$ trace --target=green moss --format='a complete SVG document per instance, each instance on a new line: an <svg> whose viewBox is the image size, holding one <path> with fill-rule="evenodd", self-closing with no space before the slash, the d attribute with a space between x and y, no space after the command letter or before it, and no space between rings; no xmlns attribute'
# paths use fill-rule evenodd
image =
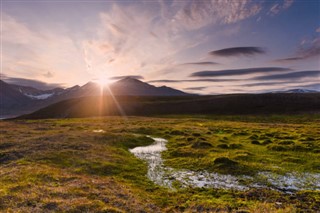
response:
<svg viewBox="0 0 320 213"><path fill-rule="evenodd" d="M244 211L255 212L302 212L319 211L320 194L316 191L299 192L293 195L283 194L277 191L261 189L253 189L245 192L228 190L201 188L182 188L178 181L174 183L176 189L172 190L155 185L147 177L147 164L130 153L128 149L138 146L145 146L153 143L153 140L145 135L153 135L168 139L167 149L162 155L165 165L176 169L203 170L240 176L244 174L253 176L259 171L269 171L281 174L294 171L298 173L307 172L320 173L320 165L319 115L312 116L272 116L268 117L258 116L213 116L157 118L131 117L125 120L118 117L78 119L70 119L0 122L0 160L0 211L23 212L41 211L66 212L190 212ZM103 129L106 133L94 133L98 129ZM282 206L276 206L275 202L280 202ZM255 139L260 145L252 144Z"/></svg>

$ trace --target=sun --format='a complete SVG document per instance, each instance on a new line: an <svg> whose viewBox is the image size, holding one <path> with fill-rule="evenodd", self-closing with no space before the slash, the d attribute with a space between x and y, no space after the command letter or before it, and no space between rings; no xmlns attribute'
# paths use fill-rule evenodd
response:
<svg viewBox="0 0 320 213"><path fill-rule="evenodd" d="M98 83L100 87L103 87L101 88L108 86L106 85L110 84L110 79L108 79L108 78L104 76L100 76L100 77L96 79L96 83Z"/></svg>

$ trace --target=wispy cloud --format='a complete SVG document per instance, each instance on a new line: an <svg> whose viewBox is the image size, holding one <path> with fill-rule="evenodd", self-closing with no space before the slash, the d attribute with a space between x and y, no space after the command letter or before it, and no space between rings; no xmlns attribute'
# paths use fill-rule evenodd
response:
<svg viewBox="0 0 320 213"><path fill-rule="evenodd" d="M273 4L271 8L269 9L268 14L271 15L276 15L280 13L280 12L289 8L294 2L294 0L283 0L280 4L280 2Z"/></svg>
<svg viewBox="0 0 320 213"><path fill-rule="evenodd" d="M5 81L6 83L11 84L23 86L27 86L35 88L42 90L47 90L59 87L63 87L65 85L52 83L47 83L37 80L28 79L24 78L12 78L5 75L1 75L1 80Z"/></svg>
<svg viewBox="0 0 320 213"><path fill-rule="evenodd" d="M226 48L213 51L209 52L210 55L217 56L225 57L236 56L252 56L258 54L263 54L267 52L262 48L260 47L232 47L230 48Z"/></svg>
<svg viewBox="0 0 320 213"><path fill-rule="evenodd" d="M2 58L2 71L6 74L19 78L30 78L37 79L41 81L58 82L68 81L69 84L73 79L78 80L77 77L84 71L83 66L82 56L74 41L69 37L63 34L59 34L58 32L51 32L46 29L39 29L35 30L27 24L16 19L2 11L2 18L1 22L2 26L1 32L3 53Z"/></svg>
<svg viewBox="0 0 320 213"><path fill-rule="evenodd" d="M147 82L150 83L174 83L191 82L229 82L240 81L237 79L188 79L174 80L170 80L161 79L157 80L152 80Z"/></svg>
<svg viewBox="0 0 320 213"><path fill-rule="evenodd" d="M311 83L313 84L308 84L300 86L302 88L306 88L318 90L320 93L320 83Z"/></svg>
<svg viewBox="0 0 320 213"><path fill-rule="evenodd" d="M149 83L179 83L185 81L183 80L172 80L161 79L157 80L151 80L147 82Z"/></svg>
<svg viewBox="0 0 320 213"><path fill-rule="evenodd" d="M284 81L277 81L273 82L260 82L245 84L244 84L240 86L249 87L253 87L268 86L280 86L287 85L291 83L302 83L300 82Z"/></svg>
<svg viewBox="0 0 320 213"><path fill-rule="evenodd" d="M279 90L279 88L283 88L283 90L302 88L317 90L320 90L320 83L309 83L299 79L295 79L285 80L282 79L278 80L277 78L277 81L265 82L266 81L261 82L261 81L254 83L244 84L240 86L243 87L253 87L262 88L260 87L267 88L276 88L270 90ZM286 85L285 86L285 87L282 86Z"/></svg>
<svg viewBox="0 0 320 213"><path fill-rule="evenodd" d="M175 1L172 6L180 6L181 9L177 10L177 11L173 17L173 21L178 23L178 24L186 29L195 29L203 27L207 25L215 23L220 24L229 24L237 22L253 16L259 13L262 7L260 4L251 0L246 0L236 1L232 0L216 1L199 0L197 1Z"/></svg>
<svg viewBox="0 0 320 213"><path fill-rule="evenodd" d="M147 4L143 1L138 1L133 4L110 3L109 11L100 14L100 18L102 23L94 40L85 42L84 49L85 61L87 62L88 72L104 72L109 76L126 74L123 72L128 72L133 75L135 70L140 70L147 79L167 68L169 63L164 63L167 59L174 60L178 54L186 51L208 41L210 37L206 33L199 31L200 28L213 27L223 24L232 24L251 17L260 12L261 4L251 0L231 1L211 1L203 0L195 1L191 0L181 1L172 1L160 0L157 2L151 2ZM194 62L187 65L215 65L214 62ZM101 49L102 45L106 48ZM177 65L180 62L175 61Z"/></svg>
<svg viewBox="0 0 320 213"><path fill-rule="evenodd" d="M195 91L199 90L197 91L202 90L203 90L207 88L208 87L189 87L187 88L183 88L186 90L197 90Z"/></svg>
<svg viewBox="0 0 320 213"><path fill-rule="evenodd" d="M46 73L42 75L47 78L51 78L55 75L51 72L49 71Z"/></svg>
<svg viewBox="0 0 320 213"><path fill-rule="evenodd" d="M312 78L316 78L320 80L320 71L316 70L312 70L314 71L305 71L293 72L284 74L268 75L264 76L260 76L252 78L252 80L291 80L295 79Z"/></svg>
<svg viewBox="0 0 320 213"><path fill-rule="evenodd" d="M314 38L316 39L308 40L304 40L296 52L293 57L284 58L275 60L277 62L291 62L308 59L313 58L320 57L320 39L318 38Z"/></svg>
<svg viewBox="0 0 320 213"><path fill-rule="evenodd" d="M190 75L190 77L211 77L230 76L235 76L260 73L280 72L286 71L290 71L292 69L280 67L258 67L256 68L236 69L221 70L213 71L203 71L195 72Z"/></svg>

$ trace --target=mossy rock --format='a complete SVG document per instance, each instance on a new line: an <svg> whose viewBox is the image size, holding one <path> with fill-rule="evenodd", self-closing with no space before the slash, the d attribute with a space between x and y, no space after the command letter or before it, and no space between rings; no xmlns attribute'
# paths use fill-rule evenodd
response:
<svg viewBox="0 0 320 213"><path fill-rule="evenodd" d="M286 151L290 150L290 148L285 146L279 145L270 145L267 147L269 150L276 151Z"/></svg>
<svg viewBox="0 0 320 213"><path fill-rule="evenodd" d="M273 142L269 139L264 140L261 144L263 145L267 145L272 143Z"/></svg>
<svg viewBox="0 0 320 213"><path fill-rule="evenodd" d="M297 138L294 136L284 136L283 139L285 139L292 140Z"/></svg>
<svg viewBox="0 0 320 213"><path fill-rule="evenodd" d="M296 145L292 147L292 150L297 151L306 151L310 150L310 148L299 145Z"/></svg>
<svg viewBox="0 0 320 213"><path fill-rule="evenodd" d="M277 134L275 133L266 133L265 136L269 137L273 137Z"/></svg>
<svg viewBox="0 0 320 213"><path fill-rule="evenodd" d="M237 143L233 143L229 145L229 148L232 149L238 149L243 147L243 145Z"/></svg>
<svg viewBox="0 0 320 213"><path fill-rule="evenodd" d="M281 145L291 145L296 144L292 141L288 140L284 141L282 141L277 144Z"/></svg>
<svg viewBox="0 0 320 213"><path fill-rule="evenodd" d="M233 133L234 136L245 136L250 135L246 132L236 132L238 133Z"/></svg>
<svg viewBox="0 0 320 213"><path fill-rule="evenodd" d="M307 137L306 140L309 141L315 141L315 139L311 137Z"/></svg>
<svg viewBox="0 0 320 213"><path fill-rule="evenodd" d="M229 148L229 145L225 144L218 144L217 146L218 148L227 149Z"/></svg>
<svg viewBox="0 0 320 213"><path fill-rule="evenodd" d="M187 139L188 142L196 140L194 139L196 138L189 137Z"/></svg>
<svg viewBox="0 0 320 213"><path fill-rule="evenodd" d="M242 153L243 154L238 154L233 158L236 160L247 160L252 158L252 156L248 154Z"/></svg>
<svg viewBox="0 0 320 213"><path fill-rule="evenodd" d="M238 164L238 162L232 160L226 157L219 157L215 159L214 162L215 165L232 166L234 166Z"/></svg>
<svg viewBox="0 0 320 213"><path fill-rule="evenodd" d="M181 131L177 130L175 130L171 131L171 134L174 135L184 135L185 133Z"/></svg>
<svg viewBox="0 0 320 213"><path fill-rule="evenodd" d="M253 140L252 139L251 144L257 145L261 145L261 143L257 140Z"/></svg>
<svg viewBox="0 0 320 213"><path fill-rule="evenodd" d="M258 139L259 138L258 135L254 134L255 135L252 135L248 138L251 139Z"/></svg>
<svg viewBox="0 0 320 213"><path fill-rule="evenodd" d="M212 147L212 144L208 143L210 142L200 141L202 142L197 142L192 145L192 148L208 148Z"/></svg>

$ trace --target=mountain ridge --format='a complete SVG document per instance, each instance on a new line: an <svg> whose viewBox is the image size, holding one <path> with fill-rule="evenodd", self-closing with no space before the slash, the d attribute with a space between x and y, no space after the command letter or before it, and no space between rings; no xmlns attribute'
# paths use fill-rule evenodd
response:
<svg viewBox="0 0 320 213"><path fill-rule="evenodd" d="M82 86L77 85L66 89L58 88L50 90L41 90L31 87L16 85L11 85L1 80L1 90L0 97L3 103L0 105L1 117L14 114L17 115L27 112L31 112L58 102L61 101L76 98L91 96L111 95L114 96L188 96L190 94L168 87L157 87L133 78L127 77L128 78L121 79L103 88L97 83L90 81Z"/></svg>

